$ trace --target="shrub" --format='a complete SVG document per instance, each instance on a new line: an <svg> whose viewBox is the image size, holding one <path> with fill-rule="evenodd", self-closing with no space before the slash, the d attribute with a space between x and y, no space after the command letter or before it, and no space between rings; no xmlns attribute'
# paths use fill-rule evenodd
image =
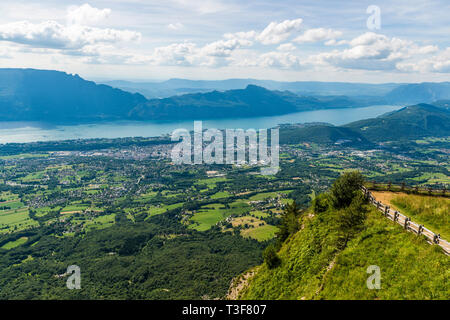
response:
<svg viewBox="0 0 450 320"><path fill-rule="evenodd" d="M274 245L269 245L265 250L263 253L263 258L269 269L271 269L275 268L280 265L281 261L281 260L278 255L276 249Z"/></svg>
<svg viewBox="0 0 450 320"><path fill-rule="evenodd" d="M330 200L328 195L329 194L323 193L314 198L314 199L312 202L312 206L314 213L321 213L326 211L327 210L328 210L330 204Z"/></svg>
<svg viewBox="0 0 450 320"><path fill-rule="evenodd" d="M342 245L345 247L349 239L351 239L356 234L360 232L364 227L364 222L366 218L367 210L364 205L365 201L364 197L360 192L354 198L349 206L345 208L338 211L337 219L337 227L340 234L340 238L342 241Z"/></svg>
<svg viewBox="0 0 450 320"><path fill-rule="evenodd" d="M336 179L331 188L331 195L332 203L333 207L337 209L341 209L349 206L357 194L360 190L361 186L363 185L364 179L360 172L356 171L347 172L342 175L337 179Z"/></svg>
<svg viewBox="0 0 450 320"><path fill-rule="evenodd" d="M281 222L279 226L279 230L277 234L277 238L279 242L283 242L292 234L299 230L300 224L299 219L301 211L294 200L291 204L288 203L285 207L281 216Z"/></svg>

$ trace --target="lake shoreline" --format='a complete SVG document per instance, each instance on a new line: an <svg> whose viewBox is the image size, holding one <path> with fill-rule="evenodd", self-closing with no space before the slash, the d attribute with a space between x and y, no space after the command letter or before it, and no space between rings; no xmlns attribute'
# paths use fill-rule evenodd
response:
<svg viewBox="0 0 450 320"><path fill-rule="evenodd" d="M169 134L176 129L182 128L193 131L193 120L174 121L162 120L144 121L118 120L116 121L104 121L72 125L41 122L0 122L0 144L13 143L23 143L45 141L57 141L102 138L149 137L158 137ZM373 106L357 108L336 108L305 111L275 116L243 118L213 119L203 120L203 128L230 129L266 129L275 127L282 124L302 124L316 122L329 123L333 125L343 125L355 121L376 117L383 114L397 110L404 106L395 105Z"/></svg>

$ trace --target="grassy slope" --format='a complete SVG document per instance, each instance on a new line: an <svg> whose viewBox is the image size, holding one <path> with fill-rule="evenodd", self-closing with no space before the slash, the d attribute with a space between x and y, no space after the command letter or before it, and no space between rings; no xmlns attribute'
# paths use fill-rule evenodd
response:
<svg viewBox="0 0 450 320"><path fill-rule="evenodd" d="M415 195L399 195L390 200L400 211L409 216L415 221L424 225L437 233L441 234L442 238L446 239L450 239L450 198Z"/></svg>
<svg viewBox="0 0 450 320"><path fill-rule="evenodd" d="M366 221L366 229L349 242L346 248L339 253L336 249L337 236L333 220L334 212L323 213L306 221L305 228L292 236L282 247L279 253L282 265L270 271L264 263L254 277L249 280L249 285L240 293L240 298L247 299L450 299L450 258L442 253L439 247L429 245L422 239L411 233L407 233L399 226L381 216L378 212L371 208ZM378 265L381 270L381 290L367 290L366 281L369 276L366 272L369 265ZM334 266L327 272L329 265Z"/></svg>

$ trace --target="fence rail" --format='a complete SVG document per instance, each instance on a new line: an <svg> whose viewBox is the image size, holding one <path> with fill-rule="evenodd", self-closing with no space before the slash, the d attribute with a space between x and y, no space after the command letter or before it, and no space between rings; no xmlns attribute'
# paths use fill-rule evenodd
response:
<svg viewBox="0 0 450 320"><path fill-rule="evenodd" d="M411 186L404 183L400 184L386 183L382 183L373 181L365 182L366 187L371 190L380 191L384 191L403 192L407 193L425 195L450 197L450 190L445 186L438 188L434 188L430 186L426 187L422 186L421 187L417 186Z"/></svg>
<svg viewBox="0 0 450 320"><path fill-rule="evenodd" d="M428 242L432 244L436 244L440 246L444 251L448 255L450 255L450 243L440 237L440 234L437 234L420 224L414 222L408 217L404 215L398 211L393 210L388 206L376 200L372 193L365 187L363 185L362 190L365 196L369 201L372 204L380 211L382 212L385 217L403 226L405 230L413 232L418 235L422 235L426 237Z"/></svg>

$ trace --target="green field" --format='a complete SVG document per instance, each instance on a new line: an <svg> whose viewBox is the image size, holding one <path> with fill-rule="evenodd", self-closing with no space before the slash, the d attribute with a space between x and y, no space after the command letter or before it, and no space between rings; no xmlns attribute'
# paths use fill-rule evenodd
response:
<svg viewBox="0 0 450 320"><path fill-rule="evenodd" d="M281 194L287 194L291 192L291 190L282 190L284 191L272 192L259 193L257 194L252 196L247 200L254 201L259 201L269 199L276 198Z"/></svg>
<svg viewBox="0 0 450 320"><path fill-rule="evenodd" d="M213 177L215 178L199 179L196 183L196 185L206 185L208 189L212 189L216 188L217 184L218 183L227 181L227 178L223 177Z"/></svg>
<svg viewBox="0 0 450 320"><path fill-rule="evenodd" d="M264 241L272 239L275 235L275 234L278 230L278 228L274 226L266 224L265 225L256 227L257 228L251 228L242 233L244 236L248 236L259 241Z"/></svg>
<svg viewBox="0 0 450 320"><path fill-rule="evenodd" d="M13 210L0 212L0 233L15 231L26 229L30 227L37 226L38 222L30 218L29 215L28 209L24 208L23 209Z"/></svg>
<svg viewBox="0 0 450 320"><path fill-rule="evenodd" d="M63 214L67 212L80 212L90 207L86 204L77 203L73 203L67 206L62 209L61 210L61 214Z"/></svg>
<svg viewBox="0 0 450 320"><path fill-rule="evenodd" d="M13 248L17 247L27 242L28 240L28 238L26 237L20 237L20 238L14 241L11 241L3 245L1 248L8 250L12 249Z"/></svg>
<svg viewBox="0 0 450 320"><path fill-rule="evenodd" d="M209 197L212 199L214 199L227 198L231 196L231 194L229 192L225 191L220 191L216 193Z"/></svg>
<svg viewBox="0 0 450 320"><path fill-rule="evenodd" d="M21 154L6 156L0 156L0 160L5 160L22 159L41 158L50 156L47 154L38 154L25 153Z"/></svg>
<svg viewBox="0 0 450 320"><path fill-rule="evenodd" d="M84 228L88 231L99 229L103 229L112 226L115 222L115 214L109 214L111 215L106 215L95 217L96 218L87 219L83 217L81 217L75 218L71 221L76 224L82 224Z"/></svg>
<svg viewBox="0 0 450 320"><path fill-rule="evenodd" d="M193 223L188 226L199 231L205 231L209 229L217 223L225 218L230 215L229 211L225 209L225 206L221 204L210 204L203 207L197 212L194 215L190 220Z"/></svg>
<svg viewBox="0 0 450 320"><path fill-rule="evenodd" d="M228 207L220 203L205 205L197 212L194 215L190 220L192 223L189 227L195 229L199 231L204 231L209 229L215 225L219 222L232 215L241 215L246 213L250 211L251 207L243 200L236 200L228 205Z"/></svg>

